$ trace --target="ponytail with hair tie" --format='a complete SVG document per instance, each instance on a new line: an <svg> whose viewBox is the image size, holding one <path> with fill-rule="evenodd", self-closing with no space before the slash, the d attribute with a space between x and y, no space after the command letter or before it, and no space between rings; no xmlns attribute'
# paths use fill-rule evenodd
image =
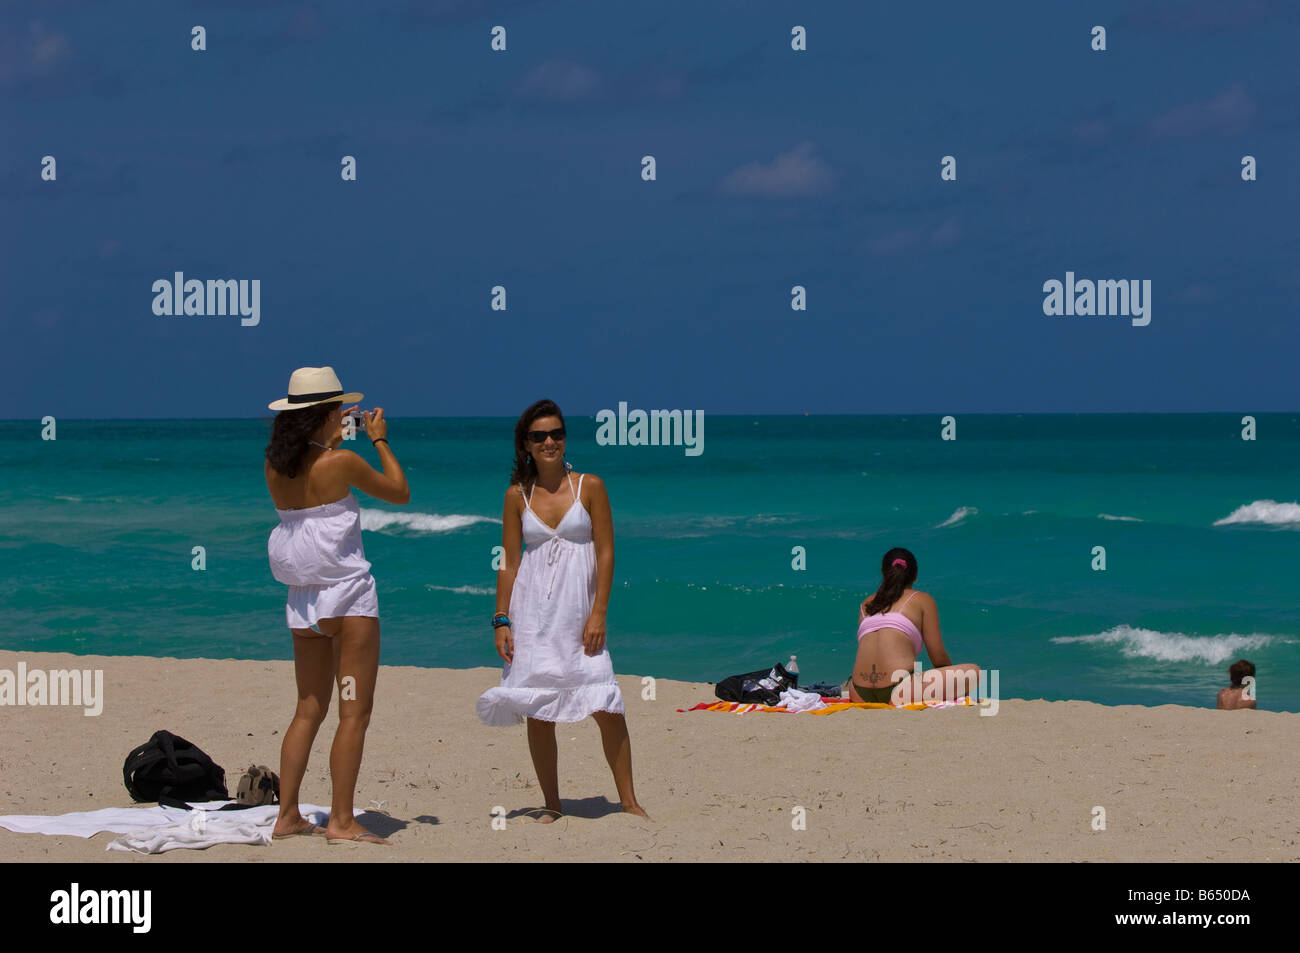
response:
<svg viewBox="0 0 1300 953"><path fill-rule="evenodd" d="M884 554L880 564L882 580L867 609L867 614L871 615L885 611L896 602L908 585L916 581L918 569L916 560L911 552L900 547L894 547Z"/></svg>

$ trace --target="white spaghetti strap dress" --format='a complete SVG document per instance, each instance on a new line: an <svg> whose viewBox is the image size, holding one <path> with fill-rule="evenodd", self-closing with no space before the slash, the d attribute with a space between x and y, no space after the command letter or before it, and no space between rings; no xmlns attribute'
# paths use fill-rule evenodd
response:
<svg viewBox="0 0 1300 953"><path fill-rule="evenodd" d="M350 491L343 500L304 509L276 510L282 522L271 532L268 542L268 553L273 576L278 581L289 585L286 615L289 628L309 628L319 620L343 616L378 616L377 588L362 546L359 503Z"/></svg>
<svg viewBox="0 0 1300 953"><path fill-rule="evenodd" d="M593 657L584 653L582 634L595 602L596 562L590 517L580 500L581 477L575 490L571 475L568 480L575 500L554 530L531 509L529 495L524 495L525 508L521 522L525 547L511 596L509 613L514 646L513 662L504 664L501 684L483 693L477 703L478 717L488 725L516 725L528 717L551 722L578 722L597 711L624 713L624 703L606 647Z"/></svg>

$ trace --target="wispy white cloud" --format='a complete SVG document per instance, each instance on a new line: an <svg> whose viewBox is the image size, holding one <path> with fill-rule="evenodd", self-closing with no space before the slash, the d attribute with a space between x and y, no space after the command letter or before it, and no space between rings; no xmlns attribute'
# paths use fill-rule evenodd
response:
<svg viewBox="0 0 1300 953"><path fill-rule="evenodd" d="M930 243L936 247L946 247L952 245L960 238L961 232L960 226L954 218L948 218L930 233Z"/></svg>
<svg viewBox="0 0 1300 953"><path fill-rule="evenodd" d="M955 218L948 218L935 227L921 226L914 226L888 233L869 240L867 244L868 251L874 256L885 256L925 248L946 248L956 243L962 234L960 225Z"/></svg>
<svg viewBox="0 0 1300 953"><path fill-rule="evenodd" d="M1113 132L1112 125L1109 121L1102 119L1088 119L1073 123L1069 128L1069 135L1072 140L1078 143L1089 146L1098 146L1108 142Z"/></svg>
<svg viewBox="0 0 1300 953"><path fill-rule="evenodd" d="M41 21L31 21L25 31L0 32L0 87L43 78L52 74L69 56L69 45L66 35L53 31Z"/></svg>
<svg viewBox="0 0 1300 953"><path fill-rule="evenodd" d="M37 68L49 68L68 55L68 44L66 36L51 31L39 22L33 22L30 26L29 38L31 61Z"/></svg>
<svg viewBox="0 0 1300 953"><path fill-rule="evenodd" d="M724 194L775 197L804 196L820 194L831 190L838 179L833 169L815 154L815 144L807 140L789 152L779 155L769 163L751 162L729 173L721 182L719 188Z"/></svg>
<svg viewBox="0 0 1300 953"><path fill-rule="evenodd" d="M595 99L601 95L605 85L599 73L578 63L562 58L555 58L540 64L524 76L517 86L518 94L527 98L564 102L574 102Z"/></svg>
<svg viewBox="0 0 1300 953"><path fill-rule="evenodd" d="M1246 131L1258 109L1246 91L1244 83L1239 81L1222 93L1207 100L1183 103L1150 121L1146 129L1147 137L1154 140L1192 137L1204 135L1235 135Z"/></svg>

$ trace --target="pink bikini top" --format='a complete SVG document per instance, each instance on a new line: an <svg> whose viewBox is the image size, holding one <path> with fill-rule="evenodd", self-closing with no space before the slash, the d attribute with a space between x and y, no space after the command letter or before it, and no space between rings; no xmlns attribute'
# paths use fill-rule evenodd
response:
<svg viewBox="0 0 1300 953"><path fill-rule="evenodd" d="M859 642L865 634L887 628L894 629L899 629L906 633L913 644L915 654L919 656L922 650L922 636L914 623L900 611L881 613L865 617L859 627L857 635ZM899 608L905 607L908 601L916 594L914 590L902 604Z"/></svg>

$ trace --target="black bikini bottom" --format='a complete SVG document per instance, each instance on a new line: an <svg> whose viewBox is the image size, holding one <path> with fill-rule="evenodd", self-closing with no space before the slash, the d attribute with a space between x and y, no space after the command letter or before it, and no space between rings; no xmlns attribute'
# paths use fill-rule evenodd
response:
<svg viewBox="0 0 1300 953"><path fill-rule="evenodd" d="M886 687L865 687L854 682L853 686L864 702L890 704L892 691L903 680L902 679Z"/></svg>

